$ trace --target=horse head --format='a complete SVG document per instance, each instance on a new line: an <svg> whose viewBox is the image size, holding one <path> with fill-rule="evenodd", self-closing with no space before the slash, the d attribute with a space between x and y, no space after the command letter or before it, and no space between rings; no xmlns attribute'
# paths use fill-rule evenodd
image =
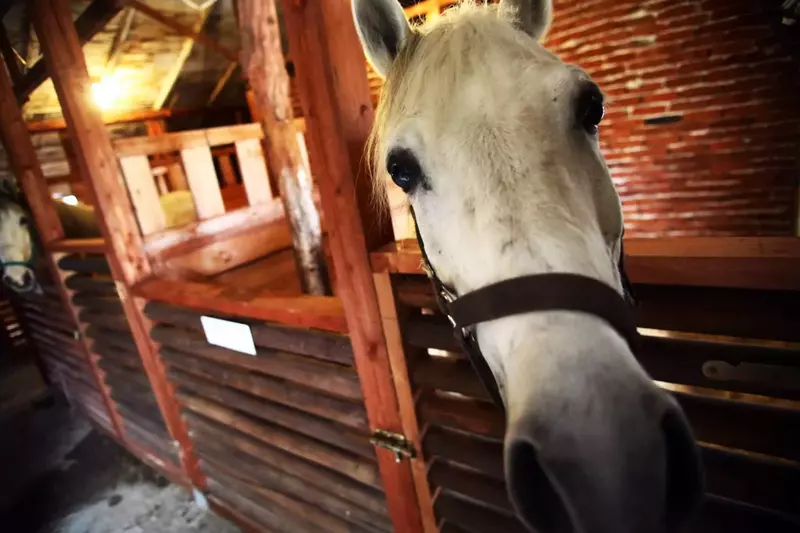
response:
<svg viewBox="0 0 800 533"><path fill-rule="evenodd" d="M498 6L464 2L423 26L411 28L397 0L353 0L354 20L368 60L385 81L369 146L378 184L388 183L387 176L407 195L428 260L439 281L461 296L510 279L549 273L573 274L604 284L615 298L625 292L620 267L623 226L621 204L598 144L599 127L604 113L604 94L583 69L562 62L539 42L550 24L550 0L502 0ZM633 533L678 531L687 523L701 497L702 485L697 450L685 416L675 400L654 383L637 361L626 338L595 315L566 310L518 313L476 324L473 335L497 385L507 418L504 462L510 499L520 519L534 532Z"/></svg>
<svg viewBox="0 0 800 533"><path fill-rule="evenodd" d="M12 181L4 179L0 181L0 270L3 283L16 292L28 292L37 288L36 280L33 269L33 254L35 247L32 235L32 220L21 195Z"/></svg>

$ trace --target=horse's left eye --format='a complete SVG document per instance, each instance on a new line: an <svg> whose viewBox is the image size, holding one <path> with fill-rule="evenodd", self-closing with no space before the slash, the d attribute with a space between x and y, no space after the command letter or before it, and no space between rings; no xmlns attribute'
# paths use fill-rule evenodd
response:
<svg viewBox="0 0 800 533"><path fill-rule="evenodd" d="M401 188L404 192L409 193L424 179L423 172L419 163L415 155L409 149L394 149L389 154L387 160L387 171L396 185Z"/></svg>
<svg viewBox="0 0 800 533"><path fill-rule="evenodd" d="M592 82L583 87L578 96L577 107L577 116L578 124L586 131L591 134L597 133L598 127L604 115L604 100L603 95L598 86Z"/></svg>
<svg viewBox="0 0 800 533"><path fill-rule="evenodd" d="M26 217L21 217L19 221L20 226L23 227L29 227L30 222L28 218Z"/></svg>

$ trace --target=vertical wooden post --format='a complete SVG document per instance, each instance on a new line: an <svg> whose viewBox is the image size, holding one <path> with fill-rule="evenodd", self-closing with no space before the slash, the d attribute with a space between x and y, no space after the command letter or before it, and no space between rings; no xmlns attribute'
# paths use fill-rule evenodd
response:
<svg viewBox="0 0 800 533"><path fill-rule="evenodd" d="M370 427L400 433L404 431L368 255L368 246L378 244L392 236L388 216L377 216L369 197L370 191L369 178L363 167L365 144L373 118L365 61L352 21L350 2L343 0L296 1L285 0L282 5L291 54L295 64L303 109L316 180L318 184L336 271L347 274L337 277L337 290L342 299L350 333ZM392 453L381 448L375 448L390 513L396 532L416 533L422 530L423 522L409 461L396 462ZM275 19L274 0L264 0L265 16Z"/></svg>
<svg viewBox="0 0 800 533"><path fill-rule="evenodd" d="M279 25L273 2L263 2L259 0L238 0L239 26L242 37L242 64L255 100L255 106L265 132L264 145L269 172L278 182L280 193L291 228L296 262L304 291L313 294L322 295L331 293L322 240L321 220L313 199L313 186L309 168L305 164L298 144L290 97L290 85L281 46Z"/></svg>
<svg viewBox="0 0 800 533"><path fill-rule="evenodd" d="M90 83L85 60L67 0L35 0L31 3L34 28L39 38L44 60L52 78L73 144L78 167L94 199L99 225L107 245L107 259L114 278L124 311L158 404L171 436L180 444L182 469L196 486L204 487L205 479L199 469L185 423L181 418L173 385L167 380L164 366L158 356L157 347L149 337L150 325L142 311L144 303L130 296L130 287L151 274L151 267L143 251L142 240L111 143L99 112L90 102Z"/></svg>
<svg viewBox="0 0 800 533"><path fill-rule="evenodd" d="M29 133L13 91L12 83L5 69L0 67L0 135L13 172L16 176L25 195L45 250L45 257L53 280L58 288L62 303L71 316L75 326L79 327L80 322L55 257L48 250L49 246L64 237L64 231L55 209ZM86 340L82 337L79 344L92 372L92 376L101 394L115 433L120 440L124 439L122 424L100 370L87 345Z"/></svg>

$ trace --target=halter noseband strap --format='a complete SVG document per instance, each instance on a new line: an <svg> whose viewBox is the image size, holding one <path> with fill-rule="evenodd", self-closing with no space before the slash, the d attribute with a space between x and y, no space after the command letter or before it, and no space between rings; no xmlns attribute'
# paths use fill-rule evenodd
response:
<svg viewBox="0 0 800 533"><path fill-rule="evenodd" d="M459 296L439 279L428 259L412 208L411 212L417 229L417 237L425 268L433 285L439 307L451 322L456 337L479 377L482 384L489 396L498 407L503 407L503 400L495 378L486 360L483 356L474 333L474 326L480 323L524 313L550 311L563 311L578 312L593 315L608 323L628 344L633 352L637 352L639 338L630 304L610 286L595 279L576 274L552 273L523 276L502 281ZM620 272L626 293L630 285L621 259Z"/></svg>

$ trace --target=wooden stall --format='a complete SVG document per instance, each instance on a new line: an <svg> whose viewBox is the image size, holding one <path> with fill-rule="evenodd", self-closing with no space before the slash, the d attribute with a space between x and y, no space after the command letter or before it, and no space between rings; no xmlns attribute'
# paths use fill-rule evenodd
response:
<svg viewBox="0 0 800 533"><path fill-rule="evenodd" d="M70 175L97 212L102 239L68 239L50 201L50 193L7 72L0 72L0 126L11 164L30 205L42 243L43 295L22 297L15 308L54 379L101 429L173 481L204 495L213 508L253 532L314 532L492 533L522 531L506 496L502 459L503 415L488 400L435 305L416 242L400 239L414 233L400 198L390 199L394 229L372 198L363 156L379 79L366 69L360 44L352 28L349 1L284 2L281 17L289 44L295 102L289 102L288 77L268 91L263 71L249 74L260 122L171 132L152 124L147 135L112 139L100 113L84 98L90 79L66 0L34 0L30 11L64 116L63 126L71 148ZM697 531L791 531L800 526L800 476L798 395L800 244L793 238L743 238L627 240L628 266L639 296L638 319L646 340L639 358L653 378L679 398L701 442L710 488ZM309 295L295 255L294 221L275 170L299 173L309 167L313 177L315 206L320 209L330 295ZM260 14L239 22L244 32L261 38L248 53L265 55L283 70L274 1L240 0L239 5ZM189 191L196 221L173 226L160 198L177 190ZM429 0L407 9L408 18L438 16L447 1ZM214 339L214 327L231 328L234 344Z"/></svg>
<svg viewBox="0 0 800 533"><path fill-rule="evenodd" d="M707 495L694 531L791 531L800 526L800 465L797 448L800 421L799 382L800 333L795 320L800 314L800 242L794 238L627 239L626 262L639 300L636 311L643 342L638 359L655 381L674 394L685 411L700 443L707 481ZM421 269L421 256L416 242L402 241L371 254L386 335L404 413L405 431L422 455L415 471L420 507L433 510L438 531L483 533L525 531L515 518L505 488L502 451L505 422L503 413L490 401L467 359L462 355L447 319L440 314L429 282Z"/></svg>

